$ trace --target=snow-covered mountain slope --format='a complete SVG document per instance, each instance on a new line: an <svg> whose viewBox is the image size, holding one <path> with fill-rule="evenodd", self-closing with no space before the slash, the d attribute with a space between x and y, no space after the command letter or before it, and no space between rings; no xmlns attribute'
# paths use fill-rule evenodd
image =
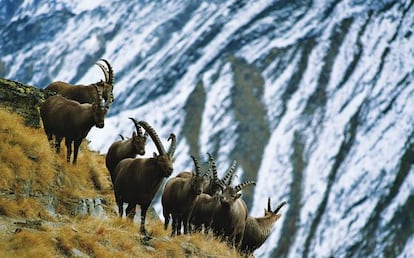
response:
<svg viewBox="0 0 414 258"><path fill-rule="evenodd" d="M134 127L128 117L148 121L157 131L165 144L169 133L174 132L178 137L175 172L191 168L190 153L205 161L209 151L216 157L220 174L224 172L234 159L238 161L237 180L257 179L257 185L243 192L252 216L261 216L269 195L275 204L285 199L288 203L270 238L255 254L259 257L414 257L414 218L411 213L414 206L414 53L414 9L412 1L356 1L348 0L314 1L273 1L269 0L231 1L48 1L30 0L20 1L2 0L0 6L0 76L42 87L55 80L89 84L104 77L94 63L101 58L109 59L115 70L115 99L104 129L94 129L89 137L92 147L104 153L119 134L130 135ZM147 154L151 155L153 146L149 144Z"/></svg>

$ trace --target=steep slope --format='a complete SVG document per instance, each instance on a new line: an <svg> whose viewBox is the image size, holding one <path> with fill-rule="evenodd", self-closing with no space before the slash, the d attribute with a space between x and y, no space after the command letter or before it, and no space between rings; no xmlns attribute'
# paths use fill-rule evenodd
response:
<svg viewBox="0 0 414 258"><path fill-rule="evenodd" d="M169 233L164 230L163 224L154 213L149 213L148 228L152 235L151 239L140 236L137 223L133 224L124 218L120 220L115 210L113 192L108 173L105 167L103 155L90 151L85 143L81 147L79 162L76 167L66 163L65 154L57 155L50 148L42 128L25 127L22 117L7 110L0 104L0 172L0 257L7 257L164 257L168 256L175 257L191 256L204 257L239 257L238 253L213 237L199 234L170 238ZM30 89L27 85L18 84L20 89ZM21 96L14 95L15 101L19 100ZM0 85L4 87L5 80L1 80ZM39 91L34 89L27 96ZM32 105L27 103L26 109ZM0 91L0 97L5 97Z"/></svg>
<svg viewBox="0 0 414 258"><path fill-rule="evenodd" d="M208 151L217 157L219 172L224 173L234 158L239 162L237 180L256 179L257 186L244 194L253 215L261 214L269 195L274 201L287 200L288 205L267 244L256 252L256 256L295 257L402 257L414 255L413 223L409 211L413 196L413 111L414 89L413 76L414 52L412 47L414 10L412 1L348 1L342 0L320 1L148 1L111 3L103 1L69 1L50 1L44 6L36 1L7 1L0 9L0 13L7 13L0 21L4 28L0 33L5 40L0 43L0 76L44 87L52 80L64 80L76 83L89 83L101 79L101 72L92 64L102 57L111 61L115 70L115 102L104 130L94 131L90 138L93 148L104 153L119 133L129 135L133 129L127 117L146 120L155 127L164 141L172 131L178 135L175 169L177 173L191 163L189 153L204 161Z"/></svg>

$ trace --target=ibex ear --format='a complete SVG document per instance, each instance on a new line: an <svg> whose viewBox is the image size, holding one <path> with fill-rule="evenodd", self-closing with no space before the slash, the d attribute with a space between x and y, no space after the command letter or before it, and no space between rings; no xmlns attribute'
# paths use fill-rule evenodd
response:
<svg viewBox="0 0 414 258"><path fill-rule="evenodd" d="M153 157L156 158L157 158L157 156L156 152L153 152Z"/></svg>
<svg viewBox="0 0 414 258"><path fill-rule="evenodd" d="M134 139L137 135L135 131L134 131L132 136Z"/></svg>
<svg viewBox="0 0 414 258"><path fill-rule="evenodd" d="M241 193L237 194L236 193L235 199L239 199L242 195Z"/></svg>

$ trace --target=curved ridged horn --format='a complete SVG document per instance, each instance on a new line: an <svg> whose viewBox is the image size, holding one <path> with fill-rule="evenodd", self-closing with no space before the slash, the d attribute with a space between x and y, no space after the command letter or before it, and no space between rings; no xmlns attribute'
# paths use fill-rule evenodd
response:
<svg viewBox="0 0 414 258"><path fill-rule="evenodd" d="M164 147L161 142L159 137L153 128L145 121L140 121L137 123L145 129L145 130L149 135L153 141L159 153L159 155L163 155L167 154Z"/></svg>
<svg viewBox="0 0 414 258"><path fill-rule="evenodd" d="M201 170L197 159L192 155L191 156L191 157L193 160L195 167L195 174L196 176L200 176L200 170Z"/></svg>
<svg viewBox="0 0 414 258"><path fill-rule="evenodd" d="M128 118L131 119L134 123L136 129L136 133L137 131L138 136L142 137L144 136L142 130L142 128L141 127L135 119L131 117Z"/></svg>
<svg viewBox="0 0 414 258"><path fill-rule="evenodd" d="M282 201L284 202L281 202L278 206L273 212L275 214L277 214L282 207L288 203L286 201Z"/></svg>
<svg viewBox="0 0 414 258"><path fill-rule="evenodd" d="M212 169L209 167L203 175L203 176L209 178L207 179L211 179Z"/></svg>
<svg viewBox="0 0 414 258"><path fill-rule="evenodd" d="M268 202L267 209L270 213L271 211L271 199L272 198L268 197Z"/></svg>
<svg viewBox="0 0 414 258"><path fill-rule="evenodd" d="M210 167L211 165L213 176L213 180L217 182L217 181L221 181L218 178L217 168L216 165L215 161L213 157L210 153L207 153L209 157Z"/></svg>
<svg viewBox="0 0 414 258"><path fill-rule="evenodd" d="M255 185L256 183L253 181L246 181L244 182L239 184L234 187L235 191L238 192L242 190L244 188L251 185Z"/></svg>
<svg viewBox="0 0 414 258"><path fill-rule="evenodd" d="M173 157L174 154L176 149L176 138L175 134L171 133L168 139L168 141L171 140L171 143L168 151L168 155L171 157Z"/></svg>
<svg viewBox="0 0 414 258"><path fill-rule="evenodd" d="M108 71L108 77L107 82L111 84L112 86L114 83L114 74L113 69L109 62L105 59L99 59L106 63L108 69L107 73Z"/></svg>
<svg viewBox="0 0 414 258"><path fill-rule="evenodd" d="M222 181L224 184L230 186L232 183L234 177L236 165L237 165L237 161L235 160L234 160L231 166L228 171L223 178Z"/></svg>
<svg viewBox="0 0 414 258"><path fill-rule="evenodd" d="M104 74L105 80L105 82L108 82L109 78L109 76L108 71L107 71L105 66L100 63L95 63L96 65L100 67Z"/></svg>
<svg viewBox="0 0 414 258"><path fill-rule="evenodd" d="M220 180L216 181L216 183L218 183L222 191L224 191L224 188L225 190L227 186Z"/></svg>

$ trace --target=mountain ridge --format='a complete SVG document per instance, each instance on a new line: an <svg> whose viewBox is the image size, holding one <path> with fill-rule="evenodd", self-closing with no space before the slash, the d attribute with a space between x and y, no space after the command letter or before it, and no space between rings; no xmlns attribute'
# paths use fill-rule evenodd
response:
<svg viewBox="0 0 414 258"><path fill-rule="evenodd" d="M269 195L276 201L288 200L289 205L266 245L255 253L259 256L298 257L326 256L353 257L401 257L414 255L412 223L404 214L412 200L414 186L410 183L414 173L410 156L413 138L413 73L412 22L414 14L412 1L294 1L286 2L264 1L204 1L199 4L176 1L160 2L117 3L116 8L103 1L88 5L75 1L53 1L46 7L24 1L14 3L10 1L0 9L14 10L13 15L1 21L7 26L0 33L7 43L0 43L0 76L44 87L53 80L63 80L75 83L90 83L103 78L93 63L102 58L109 59L115 70L115 102L103 130L93 130L89 138L94 149L104 153L118 134L129 135L134 128L127 121L130 116L147 121L159 130L161 139L166 139L171 132L176 133L179 140L177 148L176 173L190 163L189 154L206 161L206 152L213 152L218 162L219 173L224 173L234 159L238 161L237 180L257 180L257 187L244 193L252 215L260 215ZM44 30L47 40L35 34L31 26L36 21L39 27L53 27L41 13L65 11L71 14L60 18L53 35ZM18 35L22 30L33 40L26 41ZM17 41L19 48L6 48Z"/></svg>

